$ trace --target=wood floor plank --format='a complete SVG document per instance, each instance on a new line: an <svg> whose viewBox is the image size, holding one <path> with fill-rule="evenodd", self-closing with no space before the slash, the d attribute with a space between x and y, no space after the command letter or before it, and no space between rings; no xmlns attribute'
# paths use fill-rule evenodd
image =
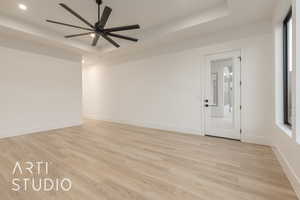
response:
<svg viewBox="0 0 300 200"><path fill-rule="evenodd" d="M50 131L0 140L0 199L11 200L36 200L40 199L47 200L79 200L83 199L96 200L177 200L298 200L293 190L270 147L243 143L222 139L180 134L172 132L93 120L86 120L82 126ZM12 179L17 177L11 173L16 162L23 163L27 161L46 161L50 163L49 174L36 175L22 174L18 178L24 177L62 179L66 177L72 180L72 189L67 192L62 191L36 192L32 190L16 192L12 191Z"/></svg>

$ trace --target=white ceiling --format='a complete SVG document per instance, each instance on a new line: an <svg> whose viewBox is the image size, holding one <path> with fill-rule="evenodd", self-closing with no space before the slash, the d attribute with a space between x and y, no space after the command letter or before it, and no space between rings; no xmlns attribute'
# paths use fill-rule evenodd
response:
<svg viewBox="0 0 300 200"><path fill-rule="evenodd" d="M275 4L276 0L150 0L103 0L105 5L110 6L113 10L111 17L108 22L107 27L119 26L135 24L140 24L143 29L136 31L131 31L123 32L124 35L135 36L142 40L136 45L143 45L164 37L169 40L173 37L176 38L176 34L195 34L213 31L218 27L238 25L244 23L270 18ZM63 38L64 35L80 33L83 31L75 29L47 23L44 20L49 19L65 22L76 25L85 26L85 25L58 5L63 2L76 11L93 24L96 20L97 16L97 8L94 0L1 0L0 13L0 35L4 27L36 36L40 39L45 38L50 42L72 47L83 52L103 53L107 51L119 51L112 47L103 40L100 41L100 45L96 48L91 48L91 38L87 36L81 38L68 40ZM136 46L123 41L115 39L122 44L122 50L130 47L133 48ZM28 11L21 11L18 7L19 2L28 6Z"/></svg>
<svg viewBox="0 0 300 200"><path fill-rule="evenodd" d="M113 11L107 25L107 27L121 26L135 24L140 24L143 30L148 29L157 25L166 23L173 19L187 16L191 14L205 10L225 2L225 0L187 0L189 1L175 0L152 1L146 0L103 0L104 3L102 9L106 5L111 7ZM56 33L62 35L74 34L84 32L84 31L62 26L50 24L45 22L46 19L50 19L76 25L85 26L82 22L62 8L58 4L62 2L66 4L77 12L93 24L97 21L97 5L94 0L20 0L1 0L0 14L2 14L24 22ZM26 12L22 11L17 7L20 2L27 5L28 9ZM89 35L75 39L88 39L87 43L91 41ZM132 34L132 30L131 32L127 32L128 35Z"/></svg>
<svg viewBox="0 0 300 200"><path fill-rule="evenodd" d="M108 22L108 26L118 26L138 23L144 28L152 27L158 24L165 23L175 18L183 17L211 8L218 4L226 2L223 0L153 0L103 0L103 4L102 9L106 5L112 8L113 10L111 17ZM50 26L43 22L46 19L51 19L60 20L69 23L84 25L57 4L64 2L66 4L92 23L95 23L97 19L97 6L94 0L20 0L1 0L0 12L6 14L17 17L19 19L27 21L38 25L45 26L57 31L61 31L61 29L56 27ZM27 12L20 12L17 5L21 2L29 7Z"/></svg>

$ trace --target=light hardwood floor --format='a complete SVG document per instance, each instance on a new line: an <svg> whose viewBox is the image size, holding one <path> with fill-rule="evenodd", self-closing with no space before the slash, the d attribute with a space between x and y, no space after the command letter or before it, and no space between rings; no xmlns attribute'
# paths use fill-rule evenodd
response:
<svg viewBox="0 0 300 200"><path fill-rule="evenodd" d="M242 143L234 141L198 136L185 135L169 132L98 121L88 120L82 126L5 139L0 140L0 200L114 200L296 200L297 198L273 153L270 147ZM28 161L45 161L50 162L48 178L61 178L66 177L72 180L72 189L68 192L56 191L46 192L35 192L31 190L16 192L12 191L12 179L17 177L11 173L17 160L22 163ZM22 178L28 176L23 173Z"/></svg>

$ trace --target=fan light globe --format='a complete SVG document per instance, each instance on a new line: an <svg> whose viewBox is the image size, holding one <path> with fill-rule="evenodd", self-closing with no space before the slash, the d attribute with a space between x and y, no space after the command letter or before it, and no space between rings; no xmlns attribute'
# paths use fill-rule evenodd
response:
<svg viewBox="0 0 300 200"><path fill-rule="evenodd" d="M23 10L27 10L27 6L23 4L20 4L18 5L19 9Z"/></svg>

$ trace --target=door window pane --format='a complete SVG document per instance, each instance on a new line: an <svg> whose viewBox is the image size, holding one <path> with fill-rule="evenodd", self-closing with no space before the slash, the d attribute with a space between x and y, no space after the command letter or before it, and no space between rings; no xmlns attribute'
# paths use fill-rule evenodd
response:
<svg viewBox="0 0 300 200"><path fill-rule="evenodd" d="M211 62L211 83L210 92L211 98L210 116L209 114L210 120L210 128L218 127L222 127L225 129L230 129L234 127L234 108L233 110L234 102L234 83L233 58L228 58L230 59L226 59L216 60Z"/></svg>
<svg viewBox="0 0 300 200"><path fill-rule="evenodd" d="M213 98L212 98L213 100L212 105L214 106L218 106L218 73L212 73L211 79L212 81L212 92Z"/></svg>

